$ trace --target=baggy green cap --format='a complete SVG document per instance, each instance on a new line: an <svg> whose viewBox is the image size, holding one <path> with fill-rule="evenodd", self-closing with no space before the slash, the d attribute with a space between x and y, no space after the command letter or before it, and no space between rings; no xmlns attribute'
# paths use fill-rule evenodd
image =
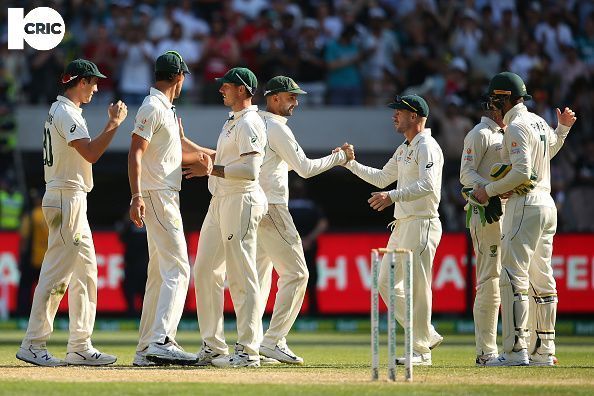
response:
<svg viewBox="0 0 594 396"><path fill-rule="evenodd" d="M289 77L283 76L277 76L272 78L267 82L264 94L266 96L282 92L285 92L301 94L307 94L307 92L302 90L294 80Z"/></svg>
<svg viewBox="0 0 594 396"><path fill-rule="evenodd" d="M247 88L251 95L255 94L257 88L258 82L256 77L252 71L246 68L240 67L231 68L223 77L215 79L221 84L226 83L231 83L237 85L242 85Z"/></svg>
<svg viewBox="0 0 594 396"><path fill-rule="evenodd" d="M427 102L421 97L417 95L405 95L403 96L396 96L393 102L388 104L388 107L395 109L406 110L418 114L423 117L428 117L429 113L429 108Z"/></svg>
<svg viewBox="0 0 594 396"><path fill-rule="evenodd" d="M155 72L162 72L180 74L178 73L182 72L186 74L190 74L188 67L179 53L175 51L168 51L158 57L155 63Z"/></svg>
<svg viewBox="0 0 594 396"><path fill-rule="evenodd" d="M61 82L65 84L73 80L78 77L90 77L107 78L104 74L100 73L96 64L88 60L82 59L77 59L72 61L67 65L64 73L62 76Z"/></svg>
<svg viewBox="0 0 594 396"><path fill-rule="evenodd" d="M490 81L488 91L488 95L509 95L512 97L520 97L526 100L531 100L533 96L528 95L525 84L520 76L511 72L503 72L495 75Z"/></svg>

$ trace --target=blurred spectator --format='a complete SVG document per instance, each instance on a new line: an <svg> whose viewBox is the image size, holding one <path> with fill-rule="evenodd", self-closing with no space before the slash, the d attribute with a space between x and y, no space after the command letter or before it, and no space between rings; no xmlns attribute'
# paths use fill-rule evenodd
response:
<svg viewBox="0 0 594 396"><path fill-rule="evenodd" d="M120 56L120 70L119 89L122 99L128 106L141 104L148 92L153 79L154 49L151 43L144 38L144 34L143 27L131 25L128 29L125 40L119 45L118 52Z"/></svg>
<svg viewBox="0 0 594 396"><path fill-rule="evenodd" d="M31 307L33 293L33 285L38 281L41 267L48 244L48 236L49 230L43 214L42 205L42 195L36 190L30 190L30 209L23 214L20 230L20 240L19 245L20 255L19 268L21 275L19 283L17 301L17 316L28 317Z"/></svg>
<svg viewBox="0 0 594 396"><path fill-rule="evenodd" d="M30 67L30 72L31 78L30 83L25 90L29 95L29 102L35 104L39 103L43 104L53 102L58 94L58 80L63 69L64 53L58 46L56 49L48 51L40 51L32 50L28 56L27 63Z"/></svg>
<svg viewBox="0 0 594 396"><path fill-rule="evenodd" d="M513 57L509 66L509 70L514 73L518 74L524 81L529 81L530 71L537 65L541 62L541 58L539 54L539 44L532 40L526 42L522 52Z"/></svg>
<svg viewBox="0 0 594 396"><path fill-rule="evenodd" d="M317 265L318 237L328 229L328 222L321 208L312 199L308 197L306 185L302 179L295 178L291 184L290 193L290 198L288 203L289 211L294 221L297 230L301 237L307 266L309 273L309 277L307 286L308 306L308 314L315 317L319 312L317 289L318 276Z"/></svg>
<svg viewBox="0 0 594 396"><path fill-rule="evenodd" d="M111 39L105 25L99 25L91 36L92 40L83 47L83 54L84 58L90 60L95 63L102 72L108 77L104 79L99 79L98 86L98 92L94 94L94 99L93 103L103 104L111 102L114 96L116 82L115 81L118 50L116 44Z"/></svg>
<svg viewBox="0 0 594 396"><path fill-rule="evenodd" d="M470 58L470 64L472 71L472 75L475 77L489 79L501 70L502 55L499 49L500 48L501 40L495 40L499 37L488 36L490 37L485 36L481 40L476 54Z"/></svg>
<svg viewBox="0 0 594 396"><path fill-rule="evenodd" d="M555 59L559 58L561 54L561 50L560 46L565 45L573 45L573 39L571 31L568 25L561 20L561 12L556 8L554 7L548 11L546 20L541 22L537 25L534 33L534 37L543 47L545 52L551 59Z"/></svg>
<svg viewBox="0 0 594 396"><path fill-rule="evenodd" d="M147 277L147 271L149 259L146 226L140 228L135 226L129 219L127 212L124 219L116 225L116 229L119 235L120 240L124 247L124 276L123 285L124 295L127 305L127 314L131 317L137 317L140 311L139 309L142 305Z"/></svg>
<svg viewBox="0 0 594 396"><path fill-rule="evenodd" d="M175 22L173 15L175 8L175 3L172 1L167 1L165 5L164 9L161 15L154 17L148 27L148 39L155 45L161 40L169 36L172 26Z"/></svg>
<svg viewBox="0 0 594 396"><path fill-rule="evenodd" d="M594 186L594 140L590 139L584 142L581 146L581 154L576 162L576 183L584 185Z"/></svg>
<svg viewBox="0 0 594 396"><path fill-rule="evenodd" d="M0 180L0 230L18 230L20 226L21 215L24 207L24 197L22 193L16 189L14 181L10 180L6 177L1 179Z"/></svg>
<svg viewBox="0 0 594 396"><path fill-rule="evenodd" d="M369 32L365 35L363 47L370 53L369 57L362 63L362 69L365 86L365 103L369 105L384 105L396 89L394 82L399 76L399 72L396 67L395 61L400 51L399 44L394 33L387 28L386 14L384 10L378 7L369 9Z"/></svg>
<svg viewBox="0 0 594 396"><path fill-rule="evenodd" d="M342 25L341 19L337 16L331 13L329 2L323 0L319 5L316 12L316 18L319 24L321 31L324 40L338 39L342 31L343 26Z"/></svg>
<svg viewBox="0 0 594 396"><path fill-rule="evenodd" d="M203 70L203 82L204 86L203 93L203 101L207 104L221 104L221 96L219 92L219 85L215 79L222 76L229 70L236 65L239 59L239 45L236 39L232 35L227 32L226 23L219 14L214 16L211 22L211 32L204 45L204 49L200 63Z"/></svg>
<svg viewBox="0 0 594 396"><path fill-rule="evenodd" d="M557 73L560 77L559 96L564 101L574 82L580 78L584 79L587 83L588 73L588 69L586 65L578 56L577 50L573 44L562 47L566 56L553 67L553 71Z"/></svg>
<svg viewBox="0 0 594 396"><path fill-rule="evenodd" d="M192 9L192 2L189 0L183 0L181 6L173 10L173 17L176 22L182 25L183 38L189 40L195 39L201 41L206 38L210 30L209 26L204 20L197 17ZM183 60L187 63L185 55Z"/></svg>
<svg viewBox="0 0 594 396"><path fill-rule="evenodd" d="M15 111L16 98L15 85L14 80L9 72L6 68L3 60L0 60L0 171L2 172L12 166L13 162L13 153L16 147L18 132Z"/></svg>
<svg viewBox="0 0 594 396"><path fill-rule="evenodd" d="M583 33L579 35L576 41L577 47L580 57L585 63L589 67L590 73L594 73L594 11L585 19Z"/></svg>
<svg viewBox="0 0 594 396"><path fill-rule="evenodd" d="M160 41L155 51L154 56L155 59L162 54L168 51L173 50L179 53L188 67L191 73L186 75L182 90L182 95L181 99L185 100L187 96L193 97L196 90L194 74L202 54L203 48L203 43L197 39L189 39L183 34L184 28L180 23L174 23L172 27L170 36Z"/></svg>
<svg viewBox="0 0 594 396"><path fill-rule="evenodd" d="M254 20L259 16L260 12L269 6L268 1L264 0L231 0L231 7L234 11L239 13L243 15L250 20Z"/></svg>
<svg viewBox="0 0 594 396"><path fill-rule="evenodd" d="M478 16L474 10L466 8L461 18L461 23L454 31L452 36L451 45L452 49L456 55L464 57L468 59L472 58L477 51L483 35L478 23Z"/></svg>
<svg viewBox="0 0 594 396"><path fill-rule="evenodd" d="M329 42L326 48L325 57L328 71L327 78L327 86L329 98L328 103L331 105L361 105L363 101L363 89L362 78L359 69L359 65L364 58L364 54L354 40L357 32L354 26L348 26L342 32L339 40L333 40Z"/></svg>
<svg viewBox="0 0 594 396"><path fill-rule="evenodd" d="M322 38L319 34L319 23L314 19L306 19L302 25L301 38L299 42L298 57L298 65L296 79L303 90L307 91L309 95L302 95L299 99L300 104L319 105L323 105L326 92L326 86L325 82L326 74L326 65L324 59L324 42Z"/></svg>
<svg viewBox="0 0 594 396"><path fill-rule="evenodd" d="M297 49L290 36L283 34L283 27L280 25L268 32L268 34L261 39L258 46L258 68L259 73L258 78L263 81L267 81L271 78L278 75L294 75L297 67L295 60L297 56Z"/></svg>

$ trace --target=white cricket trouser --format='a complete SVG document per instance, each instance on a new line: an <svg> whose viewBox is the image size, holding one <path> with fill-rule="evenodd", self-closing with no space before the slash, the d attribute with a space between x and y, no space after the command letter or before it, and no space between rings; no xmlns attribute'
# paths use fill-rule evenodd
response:
<svg viewBox="0 0 594 396"><path fill-rule="evenodd" d="M252 356L258 356L262 312L260 300L260 291L256 266L257 234L258 224L267 210L266 197L261 189L256 191L213 197L201 229L195 265L195 279L197 314L202 340L217 353L228 354L228 347L225 341L223 310L225 273L227 280L237 319L238 344L243 346L245 352Z"/></svg>
<svg viewBox="0 0 594 396"><path fill-rule="evenodd" d="M280 343L286 343L285 338L293 325L300 311L306 290L309 274L306 263L300 237L289 211L287 205L275 204L269 204L268 212L261 221L258 229L257 246L257 266L261 295L262 313L264 311L270 292L273 266L279 276L277 293L269 327L262 339L261 345L273 348Z"/></svg>
<svg viewBox="0 0 594 396"><path fill-rule="evenodd" d="M139 330L139 342L136 350L142 351L151 343L157 342L162 343L166 338L175 339L177 328L183 312L189 284L190 270L187 248L179 206L179 192L171 190L142 191L146 207L144 222L146 223L149 254L149 260L147 272L147 280Z"/></svg>
<svg viewBox="0 0 594 396"><path fill-rule="evenodd" d="M397 220L387 245L387 249L394 249L399 248L413 250L412 272L413 276L413 350L420 353L426 353L430 352L429 346L431 337L432 283L432 268L436 250L441 238L442 230L439 218L408 218ZM405 300L404 295L404 255L397 255L395 272L396 286L396 320L404 327ZM384 302L388 303L388 291L390 262L389 255L384 255L380 268L379 281L379 290Z"/></svg>
<svg viewBox="0 0 594 396"><path fill-rule="evenodd" d="M500 304L499 280L501 268L501 221L489 224L482 225L478 211L474 208L470 222L470 230L476 258L476 292L473 310L475 329L476 354L498 354L496 338L499 308Z"/></svg>
<svg viewBox="0 0 594 396"><path fill-rule="evenodd" d="M22 345L26 349L29 345L42 346L48 340L53 330L53 322L60 302L68 288L69 324L69 336L67 352L79 352L92 348L91 337L95 320L97 300L97 262L91 232L87 218L87 195L84 191L65 190L47 190L44 195L42 205L44 216L49 228L48 247L43 260L38 284L35 290L28 326Z"/></svg>
<svg viewBox="0 0 594 396"><path fill-rule="evenodd" d="M557 296L557 291L551 263L553 246L553 238L556 231L557 221L557 212L555 206L525 206L526 196L512 196L507 202L505 215L503 223L502 256L502 270L507 271L514 294L528 295L530 287L533 295L539 297ZM515 319L517 328L526 329L528 325L528 313L524 311L523 315L514 314ZM527 348L526 339L528 335L524 332L516 341L515 348ZM502 303L502 316L506 312L514 312L513 305ZM505 340L513 329L503 327L503 339ZM547 349L554 351L554 342L551 338L547 343ZM555 317L547 327L554 327Z"/></svg>

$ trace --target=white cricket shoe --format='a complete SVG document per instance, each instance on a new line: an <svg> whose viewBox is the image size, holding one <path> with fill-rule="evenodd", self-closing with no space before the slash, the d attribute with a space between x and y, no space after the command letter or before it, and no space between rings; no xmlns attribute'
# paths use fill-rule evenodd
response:
<svg viewBox="0 0 594 396"><path fill-rule="evenodd" d="M486 367L491 367L514 366L528 366L529 364L527 349L522 349L519 351L513 351L509 353L504 352L494 359L489 360L485 364Z"/></svg>
<svg viewBox="0 0 594 396"><path fill-rule="evenodd" d="M546 354L541 354L537 352L534 353L529 356L529 365L532 366L542 367L551 366L549 367L555 366L556 362L555 363L556 358L552 354L544 353Z"/></svg>
<svg viewBox="0 0 594 396"><path fill-rule="evenodd" d="M413 366L431 366L432 364L431 352L425 353L421 353L414 351L413 350L413 354L411 358L411 362ZM396 364L399 365L404 365L405 363L405 357L400 357L396 359Z"/></svg>
<svg viewBox="0 0 594 396"><path fill-rule="evenodd" d="M214 352L204 341L200 350L197 354L197 360L196 365L204 366L207 365L211 365L213 359L223 357L230 356L227 354L221 354Z"/></svg>
<svg viewBox="0 0 594 396"><path fill-rule="evenodd" d="M429 349L432 350L440 345L443 341L444 337L442 336L434 330L431 332Z"/></svg>
<svg viewBox="0 0 594 396"><path fill-rule="evenodd" d="M118 357L101 352L93 347L89 349L84 351L74 352L68 352L64 361L70 365L87 366L100 366L109 365L115 363Z"/></svg>
<svg viewBox="0 0 594 396"><path fill-rule="evenodd" d="M133 366L138 367L150 367L157 366L157 364L147 359L145 353L146 355L146 349L143 351L136 351L132 364Z"/></svg>
<svg viewBox="0 0 594 396"><path fill-rule="evenodd" d="M250 358L249 354L244 352L244 348L241 344L236 344L235 349L235 353L230 355L226 355L222 356L212 359L211 364L216 367L227 368L255 367L260 367L260 361L259 356L255 358Z"/></svg>
<svg viewBox="0 0 594 396"><path fill-rule="evenodd" d="M488 361L495 359L499 356L495 353L491 353L489 354L485 354L477 355L476 360L475 362L477 367L481 367L485 365Z"/></svg>
<svg viewBox="0 0 594 396"><path fill-rule="evenodd" d="M262 345L260 347L260 354L266 357L278 360L280 362L290 364L295 364L300 365L304 364L304 358L300 357L293 353L287 345L277 345L273 348Z"/></svg>
<svg viewBox="0 0 594 396"><path fill-rule="evenodd" d="M45 347L45 345L37 346L29 345L29 347L25 348L21 346L16 354L16 358L20 360L34 365L48 367L52 367L67 366L66 362L51 355Z"/></svg>
<svg viewBox="0 0 594 396"><path fill-rule="evenodd" d="M151 343L146 351L145 356L148 360L158 364L192 365L197 365L197 355L195 354L184 351L176 342L168 337L166 337L164 343Z"/></svg>

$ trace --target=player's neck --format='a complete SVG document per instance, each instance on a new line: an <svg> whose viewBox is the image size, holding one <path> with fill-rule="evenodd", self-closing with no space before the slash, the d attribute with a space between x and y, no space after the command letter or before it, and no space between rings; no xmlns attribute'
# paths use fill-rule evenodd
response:
<svg viewBox="0 0 594 396"><path fill-rule="evenodd" d="M251 98L252 97L241 100L240 100L230 107L233 112L239 112L251 106L252 105Z"/></svg>
<svg viewBox="0 0 594 396"><path fill-rule="evenodd" d="M72 90L65 91L63 96L70 100L76 107L80 107L80 106L82 102L76 95Z"/></svg>
<svg viewBox="0 0 594 396"><path fill-rule="evenodd" d="M155 88L163 93L168 99L171 104L175 98L176 85L175 84L171 85L166 82L158 81L159 82L155 82Z"/></svg>
<svg viewBox="0 0 594 396"><path fill-rule="evenodd" d="M409 143L420 133L424 130L423 126L418 125L413 127L412 127L403 134L406 139Z"/></svg>

